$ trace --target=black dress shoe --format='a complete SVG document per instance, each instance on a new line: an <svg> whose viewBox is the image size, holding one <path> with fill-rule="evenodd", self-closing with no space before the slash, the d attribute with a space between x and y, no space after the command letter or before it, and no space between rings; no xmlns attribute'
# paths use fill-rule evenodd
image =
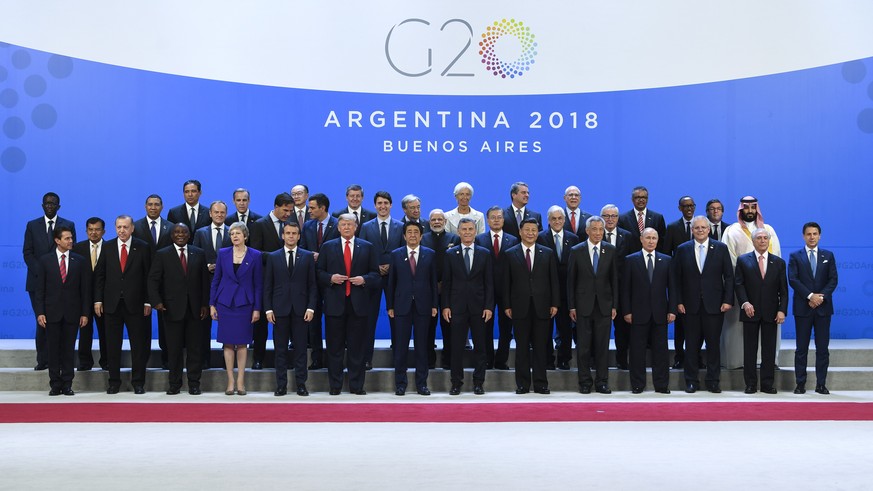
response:
<svg viewBox="0 0 873 491"><path fill-rule="evenodd" d="M698 385L693 383L687 383L686 385L685 392L688 393L695 393L698 389Z"/></svg>
<svg viewBox="0 0 873 491"><path fill-rule="evenodd" d="M372 362L369 361L364 363L364 369L368 371L372 370L373 366L372 367Z"/></svg>
<svg viewBox="0 0 873 491"><path fill-rule="evenodd" d="M672 369L683 369L684 365L682 360L675 360L672 366Z"/></svg>
<svg viewBox="0 0 873 491"><path fill-rule="evenodd" d="M405 396L406 390L405 388L400 387L395 390L395 395L398 396Z"/></svg>
<svg viewBox="0 0 873 491"><path fill-rule="evenodd" d="M76 394L75 393L72 388L68 387L61 390L64 396L73 396Z"/></svg>
<svg viewBox="0 0 873 491"><path fill-rule="evenodd" d="M552 371L556 370L556 366L555 363L548 363L546 367L547 370Z"/></svg>
<svg viewBox="0 0 873 491"><path fill-rule="evenodd" d="M826 386L824 385L817 385L815 388L815 392L821 394L825 395L830 394L830 393Z"/></svg>
<svg viewBox="0 0 873 491"><path fill-rule="evenodd" d="M722 392L718 383L713 383L711 384L707 384L707 390L712 393L720 393Z"/></svg>
<svg viewBox="0 0 873 491"><path fill-rule="evenodd" d="M427 396L431 395L431 392L429 388L425 386L417 388L417 392L418 394L423 396Z"/></svg>
<svg viewBox="0 0 873 491"><path fill-rule="evenodd" d="M448 364L444 364L440 367L444 370L450 370L450 365Z"/></svg>
<svg viewBox="0 0 873 491"><path fill-rule="evenodd" d="M608 386L604 384L605 385L598 385L596 388L596 392L603 394L611 394L612 392L608 387Z"/></svg>
<svg viewBox="0 0 873 491"><path fill-rule="evenodd" d="M342 390L338 389L331 388L329 391L329 395L334 396L340 395L341 391Z"/></svg>
<svg viewBox="0 0 873 491"><path fill-rule="evenodd" d="M252 370L261 370L263 367L262 362L260 361L254 361L252 365Z"/></svg>
<svg viewBox="0 0 873 491"><path fill-rule="evenodd" d="M514 392L517 394L525 394L529 393L529 389L522 387L517 387L516 391Z"/></svg>
<svg viewBox="0 0 873 491"><path fill-rule="evenodd" d="M322 363L316 362L318 361L313 361L308 367L309 370L318 370L323 368L321 364Z"/></svg>
<svg viewBox="0 0 873 491"><path fill-rule="evenodd" d="M671 393L670 389L666 388L656 388L655 391L657 393L665 394L669 394Z"/></svg>
<svg viewBox="0 0 873 491"><path fill-rule="evenodd" d="M145 391L143 386L134 386L134 394L141 395L141 394L145 394Z"/></svg>
<svg viewBox="0 0 873 491"><path fill-rule="evenodd" d="M362 389L356 391L352 391L352 394L356 395L360 395L362 396L367 394L366 390Z"/></svg>
<svg viewBox="0 0 873 491"><path fill-rule="evenodd" d="M298 396L309 396L309 393L305 385L306 384L298 384L298 386L296 392Z"/></svg>
<svg viewBox="0 0 873 491"><path fill-rule="evenodd" d="M747 385L745 388L744 393L747 394L752 394L756 393L756 389L755 386Z"/></svg>
<svg viewBox="0 0 873 491"><path fill-rule="evenodd" d="M509 368L508 364L504 363L499 363L501 364L495 363L494 365L494 369L503 370L509 370Z"/></svg>
<svg viewBox="0 0 873 491"><path fill-rule="evenodd" d="M164 362L161 365L161 369L164 370L169 370L169 368L168 363Z"/></svg>
<svg viewBox="0 0 873 491"><path fill-rule="evenodd" d="M761 391L768 394L776 394L778 390L773 387L768 387L766 388L762 388Z"/></svg>
<svg viewBox="0 0 873 491"><path fill-rule="evenodd" d="M485 392L483 387L480 383L480 385L474 385L474 388L473 393L476 395L481 395L485 394Z"/></svg>
<svg viewBox="0 0 873 491"><path fill-rule="evenodd" d="M180 393L180 389L178 388L171 388L166 391L166 395L177 395Z"/></svg>
<svg viewBox="0 0 873 491"><path fill-rule="evenodd" d="M486 369L489 370L494 369L494 364L492 363L486 363Z"/></svg>
<svg viewBox="0 0 873 491"><path fill-rule="evenodd" d="M35 371L40 371L45 370L49 367L48 366L47 364L37 364L34 368Z"/></svg>
<svg viewBox="0 0 873 491"><path fill-rule="evenodd" d="M193 387L188 390L189 395L200 395L202 394L202 390L198 387Z"/></svg>
<svg viewBox="0 0 873 491"><path fill-rule="evenodd" d="M461 390L459 385L453 385L450 390L449 395L454 396L460 395Z"/></svg>
<svg viewBox="0 0 873 491"><path fill-rule="evenodd" d="M534 387L534 392L538 394L550 394L550 389L547 387Z"/></svg>
<svg viewBox="0 0 873 491"><path fill-rule="evenodd" d="M620 370L628 370L628 364L625 362L617 362L616 367Z"/></svg>
<svg viewBox="0 0 873 491"><path fill-rule="evenodd" d="M277 388L274 392L274 396L278 397L285 396L287 393L287 388L283 387L281 388Z"/></svg>
<svg viewBox="0 0 873 491"><path fill-rule="evenodd" d="M108 386L106 393L109 394L118 394L119 392L119 387L114 386L110 386L109 388Z"/></svg>
<svg viewBox="0 0 873 491"><path fill-rule="evenodd" d="M581 385L580 388L579 392L582 394L590 394L591 392L591 386L589 385Z"/></svg>
<svg viewBox="0 0 873 491"><path fill-rule="evenodd" d="M794 390L794 394L804 394L806 393L805 384L797 384L795 389Z"/></svg>
<svg viewBox="0 0 873 491"><path fill-rule="evenodd" d="M639 394L643 393L644 389L641 387L635 387L632 389L632 393L635 394Z"/></svg>
<svg viewBox="0 0 873 491"><path fill-rule="evenodd" d="M557 363L557 368L560 370L570 370L570 366L569 362L565 361L562 361Z"/></svg>
<svg viewBox="0 0 873 491"><path fill-rule="evenodd" d="M92 370L93 366L83 365L82 365L77 368L77 371L88 371Z"/></svg>
<svg viewBox="0 0 873 491"><path fill-rule="evenodd" d="M57 396L61 395L61 390L59 389L51 389L48 395L51 396Z"/></svg>

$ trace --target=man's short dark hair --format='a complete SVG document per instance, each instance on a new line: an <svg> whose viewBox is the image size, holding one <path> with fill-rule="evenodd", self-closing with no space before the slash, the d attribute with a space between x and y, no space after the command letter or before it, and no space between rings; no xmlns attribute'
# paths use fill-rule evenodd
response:
<svg viewBox="0 0 873 491"><path fill-rule="evenodd" d="M284 192L277 195L274 200L274 206L277 207L293 204L293 198L287 193Z"/></svg>
<svg viewBox="0 0 873 491"><path fill-rule="evenodd" d="M539 224L535 218L530 217L522 220L522 221L519 225L519 231L526 224L534 224L537 228L538 229L539 228Z"/></svg>
<svg viewBox="0 0 873 491"><path fill-rule="evenodd" d="M417 228L422 235L424 234L424 228L421 223L417 222L407 221L403 224L402 230L404 237L406 233L408 227L413 227Z"/></svg>
<svg viewBox="0 0 873 491"><path fill-rule="evenodd" d="M503 208L497 205L496 205L489 207L486 211L486 219L490 218L490 214L495 211L499 211L503 216Z"/></svg>
<svg viewBox="0 0 873 491"><path fill-rule="evenodd" d="M393 203L391 196L387 191L382 190L375 192L374 199L374 203L375 205L377 199L380 198L387 199L390 203L394 204Z"/></svg>
<svg viewBox="0 0 873 491"><path fill-rule="evenodd" d="M807 228L808 228L812 227L817 229L819 234L821 234L821 229L820 225L816 222L808 222L803 225L803 228L802 233L806 234L805 233Z"/></svg>
<svg viewBox="0 0 873 491"><path fill-rule="evenodd" d="M159 200L161 204L162 205L163 205L163 201L161 197L157 194L149 194L151 195L147 196L145 203L147 204L149 200L155 198Z"/></svg>
<svg viewBox="0 0 873 491"><path fill-rule="evenodd" d="M185 187L190 184L194 184L197 188L198 191L202 191L201 184L199 180L193 179L188 179L183 185L183 192Z"/></svg>
<svg viewBox="0 0 873 491"><path fill-rule="evenodd" d="M315 201L317 207L323 207L326 212L329 211L330 201L326 195L322 193L316 193L308 197L308 201Z"/></svg>
<svg viewBox="0 0 873 491"><path fill-rule="evenodd" d="M298 229L298 234L300 231L300 227L296 220L290 220L285 222L284 221L283 232L284 235L284 229L290 226L291 227Z"/></svg>
<svg viewBox="0 0 873 491"><path fill-rule="evenodd" d="M99 223L101 227L101 228L105 229L105 221L102 219L98 217L91 217L86 220L86 230L88 225L91 225Z"/></svg>
<svg viewBox="0 0 873 491"><path fill-rule="evenodd" d="M59 203L60 203L60 199L58 194L54 192L48 192L43 195L42 201L43 203L45 202L47 198L52 197L56 198L58 202Z"/></svg>
<svg viewBox="0 0 873 491"><path fill-rule="evenodd" d="M68 226L64 225L62 225L53 229L53 238L58 239L60 239L63 232L70 232L72 235L72 228Z"/></svg>

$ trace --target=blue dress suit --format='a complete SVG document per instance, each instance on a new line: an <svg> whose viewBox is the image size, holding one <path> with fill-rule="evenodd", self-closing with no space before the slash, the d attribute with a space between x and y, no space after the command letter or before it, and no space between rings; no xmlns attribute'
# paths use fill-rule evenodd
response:
<svg viewBox="0 0 873 491"><path fill-rule="evenodd" d="M792 309L795 320L797 337L796 341L795 364L796 384L805 384L807 376L807 362L808 348L813 329L815 330L816 364L816 386L825 386L829 360L829 343L831 318L834 312L832 297L838 282L837 265L832 251L819 248L816 257L816 272L813 276L808 256L805 248L790 254L788 272L789 282L794 292ZM813 293L824 294L824 302L816 308L809 307L809 295Z"/></svg>
<svg viewBox="0 0 873 491"><path fill-rule="evenodd" d="M377 217L361 225L360 238L370 242L378 253L378 265L390 264L390 252L406 244L403 235L403 223L392 218L388 220L386 227L388 234L388 243L383 243L381 237L381 226ZM367 363L372 363L376 329L379 316L383 291L387 297L387 273L379 278L379 289L372 290L368 318L369 337L365 359ZM395 319L389 318L389 323L393 345Z"/></svg>
<svg viewBox="0 0 873 491"><path fill-rule="evenodd" d="M508 361L510 345L513 338L512 325L512 320L507 317L504 312L506 302L503 296L504 272L506 259L505 255L507 250L520 243L516 235L509 234L504 228L500 243L499 252L495 255L493 246L494 232L490 231L476 235L475 244L488 250L492 255L492 260L494 287L494 304L488 307L496 311L490 320L485 323L487 338L487 342L485 348L488 367L508 368ZM496 317L498 328L498 346L495 353L493 340L494 336L493 330Z"/></svg>
<svg viewBox="0 0 873 491"><path fill-rule="evenodd" d="M233 254L233 247L219 249L210 295L210 304L218 310L218 328L217 341L224 344L245 345L252 342L253 329L251 319L253 311L262 311L263 285L263 263L260 252L252 247L248 247L240 265L234 271Z"/></svg>
<svg viewBox="0 0 873 491"><path fill-rule="evenodd" d="M339 237L338 222L337 218L330 216L322 231L322 241L318 242L318 226L320 222L314 219L306 221L301 231L299 246L316 253L320 251L321 244ZM310 368L315 369L324 368L324 358L322 322L323 311L322 306L323 302L319 290L316 307L313 319L309 324L309 333L308 340L311 351L312 364Z"/></svg>
<svg viewBox="0 0 873 491"><path fill-rule="evenodd" d="M203 227L194 232L194 238L193 245L200 248L204 251L207 265L216 263L218 253L215 247L213 235L215 226L213 222L207 227ZM202 322L202 328L204 333L202 351L204 369L210 368L211 362L211 337L213 321L209 315ZM222 241L218 249L232 246L229 235L229 225L224 225L222 229ZM211 271L208 273L210 285L215 273ZM237 218L236 213L232 215Z"/></svg>

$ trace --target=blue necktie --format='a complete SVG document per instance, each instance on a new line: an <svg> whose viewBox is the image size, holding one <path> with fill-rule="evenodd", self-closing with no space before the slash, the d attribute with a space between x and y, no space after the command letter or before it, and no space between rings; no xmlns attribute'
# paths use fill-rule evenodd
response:
<svg viewBox="0 0 873 491"><path fill-rule="evenodd" d="M221 247L223 240L221 228L216 228L216 237L214 249L217 253Z"/></svg>
<svg viewBox="0 0 873 491"><path fill-rule="evenodd" d="M383 249L387 247L388 241L387 222L382 221L384 222L381 222L381 233L380 238L382 243Z"/></svg>
<svg viewBox="0 0 873 491"><path fill-rule="evenodd" d="M596 276L599 263L599 256L597 248L595 246L593 254L593 268Z"/></svg>
<svg viewBox="0 0 873 491"><path fill-rule="evenodd" d="M152 238L153 239L153 243L157 243L156 222L155 220L152 220L150 229Z"/></svg>
<svg viewBox="0 0 873 491"><path fill-rule="evenodd" d="M554 237L556 249L557 258L560 262L560 260L562 256L562 246L559 234L555 234L555 237Z"/></svg>
<svg viewBox="0 0 873 491"><path fill-rule="evenodd" d="M816 274L817 264L815 255L813 250L810 250L809 255L809 260L811 269L812 277L814 278Z"/></svg>
<svg viewBox="0 0 873 491"><path fill-rule="evenodd" d="M648 258L647 267L648 277L650 281L651 282L653 278L654 266L652 257L652 253L648 253Z"/></svg>
<svg viewBox="0 0 873 491"><path fill-rule="evenodd" d="M472 266L470 252L470 247L465 247L464 257L466 269L467 273L469 274Z"/></svg>

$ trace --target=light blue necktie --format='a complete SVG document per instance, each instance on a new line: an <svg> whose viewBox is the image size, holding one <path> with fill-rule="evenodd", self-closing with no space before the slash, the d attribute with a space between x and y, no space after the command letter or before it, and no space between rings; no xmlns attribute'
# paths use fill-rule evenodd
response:
<svg viewBox="0 0 873 491"><path fill-rule="evenodd" d="M599 262L599 255L596 247L594 248L593 257L593 268L596 276Z"/></svg>
<svg viewBox="0 0 873 491"><path fill-rule="evenodd" d="M817 264L815 254L813 250L809 250L809 260L811 268L811 272L813 277L814 278L816 274Z"/></svg>
<svg viewBox="0 0 873 491"><path fill-rule="evenodd" d="M706 253L706 251L705 244L700 244L699 247L699 269L701 273L703 269L705 261Z"/></svg>
<svg viewBox="0 0 873 491"><path fill-rule="evenodd" d="M555 234L554 238L556 249L556 251L557 257L559 261L562 256L562 246L560 236L559 234Z"/></svg>
<svg viewBox="0 0 873 491"><path fill-rule="evenodd" d="M470 251L470 247L465 247L464 257L466 269L467 273L470 273L472 265L471 260Z"/></svg>

